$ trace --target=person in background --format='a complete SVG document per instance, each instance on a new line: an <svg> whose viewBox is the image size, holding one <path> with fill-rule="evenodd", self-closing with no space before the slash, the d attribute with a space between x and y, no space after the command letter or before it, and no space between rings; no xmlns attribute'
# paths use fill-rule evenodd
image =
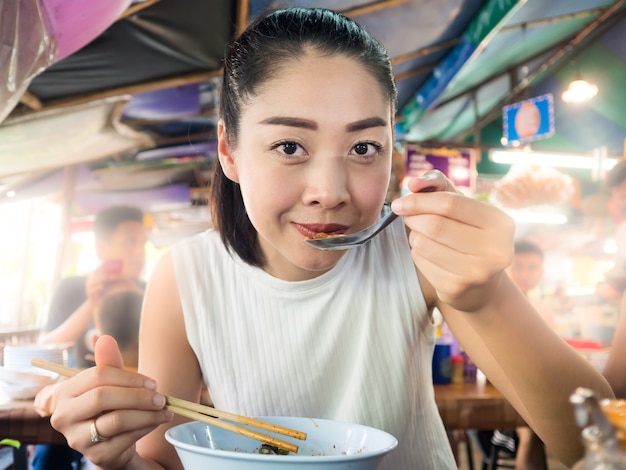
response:
<svg viewBox="0 0 626 470"><path fill-rule="evenodd" d="M138 363L138 349L140 317L144 291L134 282L128 280L112 281L107 287L101 298L94 307L94 318L95 326L92 338L94 342L102 335L109 335L117 342L125 367L130 370L136 370ZM68 460L74 463L74 470L82 468L94 468L87 462L83 462L81 454L65 446L42 447L33 454L33 468L51 468L49 464L54 463L54 468L65 468L59 457L69 453ZM36 396L34 402L34 407L40 415L45 417L50 416L54 408L54 390L58 384L52 384L41 390Z"/></svg>
<svg viewBox="0 0 626 470"><path fill-rule="evenodd" d="M114 281L107 288L94 308L94 316L95 326L90 335L91 340L94 344L100 336L109 335L116 341L123 358L125 367L131 370L136 370L138 363L139 328L144 291L132 281ZM41 416L50 416L54 408L54 389L57 384L52 384L40 391L35 398L35 407Z"/></svg>
<svg viewBox="0 0 626 470"><path fill-rule="evenodd" d="M597 293L600 297L614 300L619 299L620 311L614 334L608 359L603 370L603 374L609 382L617 398L626 398L626 222L626 160L621 160L607 173L605 184L610 194L608 206L615 228L614 233L617 249L613 268L607 272L604 283L598 286Z"/></svg>
<svg viewBox="0 0 626 470"><path fill-rule="evenodd" d="M139 208L127 206L114 206L103 210L96 215L93 225L96 252L101 264L92 272L85 276L75 276L62 279L53 295L47 318L47 322L39 339L40 343L74 343L70 362L70 366L85 367L93 364L85 360L85 355L88 351L88 340L85 335L94 325L94 308L109 284L121 280L133 282L142 289L146 284L140 279L144 268L145 260L145 246L147 238L143 212Z"/></svg>
<svg viewBox="0 0 626 470"><path fill-rule="evenodd" d="M522 240L516 242L514 248L514 256L512 264L506 269L509 276L520 290L526 295L549 326L555 329L555 323L550 302L545 302L531 294L539 285L544 273L544 253L540 246L530 241Z"/></svg>
<svg viewBox="0 0 626 470"><path fill-rule="evenodd" d="M614 396L604 377L552 332L504 271L513 258L514 221L499 208L463 195L441 172L435 171L408 180L408 194L392 201L392 210L401 217L363 246L337 251L322 251L303 243L320 232L335 235L358 232L379 218L390 181L397 95L390 60L382 45L350 18L322 8L290 8L259 16L226 50L220 100L216 167L212 182L212 228L177 244L161 258L146 288L140 332L139 373L125 370L115 341L104 335L95 344L96 366L58 384L51 425L100 469L182 469L176 450L165 441L165 430L188 420L165 410L165 394L193 401L200 400L203 383L207 383L215 407L238 414L310 416L364 424L386 430L399 438L399 446L384 459L379 470L451 470L457 468L435 400L431 374L434 342L433 309L438 309L465 351L563 461L572 464L583 455L580 434L568 398L578 385L594 389L601 398Z"/></svg>
<svg viewBox="0 0 626 470"><path fill-rule="evenodd" d="M114 284L108 288L95 310L95 329L94 344L98 337L104 335L112 336L116 341L120 350L125 368L136 369L138 364L138 350L140 317L144 291L133 282L121 281Z"/></svg>
<svg viewBox="0 0 626 470"><path fill-rule="evenodd" d="M610 169L605 178L605 186L609 192L610 198L608 202L608 210L616 230L622 223L626 221L626 159L620 161Z"/></svg>
<svg viewBox="0 0 626 470"><path fill-rule="evenodd" d="M597 286L596 293L599 297L618 302L626 288L626 160L620 160L607 174L605 180L605 184L610 196L608 203L608 210L613 223L613 227L612 236L614 237L616 245L616 252L614 258L614 267L606 273L604 281Z"/></svg>
<svg viewBox="0 0 626 470"><path fill-rule="evenodd" d="M39 339L39 343L72 343L69 361L69 366L84 367L92 365L85 357L89 350L87 334L94 325L94 309L109 283L124 280L132 282L143 289L145 285L140 278L144 268L147 233L144 224L144 215L141 209L128 206L114 206L103 210L96 215L93 225L96 252L101 264L92 272L85 276L76 276L62 279L53 294L47 317L47 322ZM32 470L69 470L75 467L82 457L79 453L66 446L60 445L36 445L33 455Z"/></svg>

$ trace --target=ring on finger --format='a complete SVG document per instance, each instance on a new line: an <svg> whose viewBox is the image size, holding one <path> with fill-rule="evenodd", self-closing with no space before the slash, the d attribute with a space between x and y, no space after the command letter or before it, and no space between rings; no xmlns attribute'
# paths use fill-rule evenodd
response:
<svg viewBox="0 0 626 470"><path fill-rule="evenodd" d="M96 423L97 418L93 418L90 424L91 441L92 443L96 443L103 442L109 439L109 438L103 436L99 433L97 428Z"/></svg>

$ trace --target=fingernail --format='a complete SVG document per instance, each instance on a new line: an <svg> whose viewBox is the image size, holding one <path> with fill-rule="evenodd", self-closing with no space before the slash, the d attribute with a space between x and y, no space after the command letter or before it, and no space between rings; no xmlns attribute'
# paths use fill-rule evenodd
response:
<svg viewBox="0 0 626 470"><path fill-rule="evenodd" d="M436 179L438 178L438 174L436 170L430 170L421 175L418 175L417 178L424 180L431 180Z"/></svg>
<svg viewBox="0 0 626 470"><path fill-rule="evenodd" d="M150 379L146 379L144 383L144 387L148 389L155 390L156 388L156 383L155 381Z"/></svg>
<svg viewBox="0 0 626 470"><path fill-rule="evenodd" d="M164 396L160 394L156 394L153 398L153 401L155 405L159 407L163 407L165 405L166 401Z"/></svg>
<svg viewBox="0 0 626 470"><path fill-rule="evenodd" d="M392 200L391 207L394 212L401 211L403 208L404 204L403 199L397 199L393 201Z"/></svg>

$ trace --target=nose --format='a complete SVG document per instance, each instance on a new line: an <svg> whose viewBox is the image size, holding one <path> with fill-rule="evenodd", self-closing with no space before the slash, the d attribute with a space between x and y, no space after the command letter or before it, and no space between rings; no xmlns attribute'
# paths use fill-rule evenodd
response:
<svg viewBox="0 0 626 470"><path fill-rule="evenodd" d="M346 167L341 158L334 158L330 159L324 159L311 165L306 168L306 186L303 195L303 199L306 205L316 204L326 208L333 208L341 205L349 201L350 197L349 184L349 174Z"/></svg>

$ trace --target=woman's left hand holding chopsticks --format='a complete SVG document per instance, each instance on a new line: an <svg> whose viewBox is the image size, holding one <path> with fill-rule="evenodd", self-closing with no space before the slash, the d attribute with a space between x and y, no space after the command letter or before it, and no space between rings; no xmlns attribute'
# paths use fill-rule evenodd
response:
<svg viewBox="0 0 626 470"><path fill-rule="evenodd" d="M134 460L139 459L135 446L136 441L161 424L168 422L172 419L173 413L164 409L166 401L165 396L157 392L157 385L153 380L141 374L125 370L117 344L111 336L101 336L95 346L96 367L84 370L73 377L57 384L55 392L55 407L51 416L51 425L65 436L69 446L82 453L94 464L105 469L110 468L124 468Z"/></svg>

